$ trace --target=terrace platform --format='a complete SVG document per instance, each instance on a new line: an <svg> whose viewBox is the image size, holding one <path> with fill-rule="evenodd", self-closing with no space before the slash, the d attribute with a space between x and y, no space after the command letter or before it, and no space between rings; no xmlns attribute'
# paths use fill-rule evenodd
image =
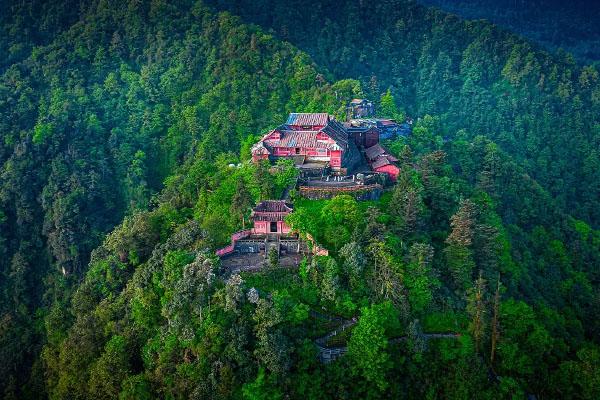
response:
<svg viewBox="0 0 600 400"><path fill-rule="evenodd" d="M227 275L242 272L256 272L268 267L268 258L262 253L233 253L221 258L221 262L223 273ZM297 268L299 265L304 255L299 253L293 254L281 254L279 258L279 267L284 268Z"/></svg>

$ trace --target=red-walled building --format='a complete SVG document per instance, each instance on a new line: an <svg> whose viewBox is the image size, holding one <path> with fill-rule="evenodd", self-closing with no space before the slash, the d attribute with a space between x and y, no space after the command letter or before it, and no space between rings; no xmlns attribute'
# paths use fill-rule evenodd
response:
<svg viewBox="0 0 600 400"><path fill-rule="evenodd" d="M400 172L400 170L396 163L398 161L395 157L388 153L386 149L379 144L373 145L375 146L370 147L365 150L365 156L371 167L374 171L387 174L394 183L395 183Z"/></svg>
<svg viewBox="0 0 600 400"><path fill-rule="evenodd" d="M285 222L285 217L293 211L292 205L282 200L265 200L258 204L253 210L251 216L254 226L251 233L257 235L270 234L288 234L291 229Z"/></svg>
<svg viewBox="0 0 600 400"><path fill-rule="evenodd" d="M314 162L328 163L333 170L351 169L360 162L360 155L354 141L349 139L348 133L340 123L326 113L291 113L286 123L264 135L258 143L252 147L252 156L254 161L265 159L274 160L278 158L293 158L297 163Z"/></svg>

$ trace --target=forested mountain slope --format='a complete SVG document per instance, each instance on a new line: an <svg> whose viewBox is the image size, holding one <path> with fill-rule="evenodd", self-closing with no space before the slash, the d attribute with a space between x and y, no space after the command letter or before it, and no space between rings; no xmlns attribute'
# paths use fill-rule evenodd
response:
<svg viewBox="0 0 600 400"><path fill-rule="evenodd" d="M209 0L219 6L273 31L281 39L289 40L339 77L354 77L361 80L365 89L376 98L390 86L402 109L412 116L422 116L429 113L440 116L448 135L464 128L472 136L481 134L490 138L525 165L527 172L544 186L571 213L590 222L598 228L600 221L598 202L600 195L599 157L600 87L598 72L595 67L579 67L569 55L552 56L523 39L482 21L467 21L435 9L425 7L408 0L393 0L377 2L312 0L308 1L252 0L225 1Z"/></svg>
<svg viewBox="0 0 600 400"><path fill-rule="evenodd" d="M401 161L402 171L397 186L378 201L360 203L347 195L320 202L297 199L288 222L303 234L310 234L330 250L330 256L304 261L298 270L280 269L276 261L261 273L224 276L211 252L228 238L218 235L240 229L240 193L248 193L245 216L256 199L276 197L293 176L286 168L269 171L250 162L236 167L233 154L216 164L196 155L171 177L155 209L128 218L94 252L87 275L69 304L56 304L47 321L49 339L42 354L50 398L236 398L253 399L308 398L312 399L397 398L523 398L531 393L540 398L596 398L600 377L598 276L600 232L562 213L550 196L491 141L481 136L472 141L463 136L443 145L438 119L429 117L418 123L411 138L390 143ZM345 356L331 364L319 363L317 341L340 326L351 326L347 331L338 330L324 345L348 347Z"/></svg>
<svg viewBox="0 0 600 400"><path fill-rule="evenodd" d="M11 33L0 49L17 48L26 16L62 23L36 26L36 38L23 35L22 52L12 52L0 79L0 319L0 387L5 398L99 399L192 398L278 399L283 398L522 398L531 393L540 398L597 398L600 394L600 275L600 232L595 229L598 182L597 73L535 51L525 42L485 24L471 24L402 1L368 5L301 4L239 3L236 11L257 21L259 9L266 15L262 25L278 27L273 36L198 1L91 1L72 2L67 9L42 2L39 8L15 7ZM309 234L330 250L330 256L306 259L297 270L279 269L276 260L263 273L223 276L214 253L243 222L258 199L277 198L296 176L289 162L270 167L248 162L249 148L261 132L281 122L288 111L316 111L342 115L347 99L368 94L377 100L389 85L394 89L377 103L387 117L402 115L396 104L418 119L410 138L385 143L400 161L400 181L378 201L358 202L346 195L323 201L307 201L292 195L295 210L288 222L304 236ZM351 328L329 338L324 345L347 347L346 355L330 365L319 363L317 340L343 325ZM321 65L294 46L279 40L280 34L306 49ZM524 64L515 64L521 50L532 53Z"/></svg>
<svg viewBox="0 0 600 400"><path fill-rule="evenodd" d="M566 2L559 0L440 0L418 0L422 4L436 6L446 11L455 13L469 19L486 19L505 28L515 32L540 44L545 48L554 52L561 49L572 54L582 63L591 64L600 60L600 6L597 2L584 0L574 0Z"/></svg>
<svg viewBox="0 0 600 400"><path fill-rule="evenodd" d="M74 25L53 30L57 37L32 50L29 56L7 68L0 79L0 271L0 309L3 325L0 335L0 380L3 387L15 381L18 387L26 377L27 368L38 353L45 334L41 307L68 296L69 288L85 274L91 250L99 244L106 233L128 213L147 208L152 194L189 153L213 162L220 152L238 148L241 140L280 121L291 110L314 110L328 104L332 113L340 106L333 93L353 97L353 82L340 83L333 89L325 83L318 89L315 80L317 73L308 58L297 50L245 26L230 16L211 13L200 3L189 1L177 2L92 2L75 18L66 18L60 5L46 7L45 19ZM24 51L34 42L24 34ZM15 18L13 28L20 31L22 18ZM2 27L10 31L10 22Z"/></svg>
<svg viewBox="0 0 600 400"><path fill-rule="evenodd" d="M30 56L32 49L36 46L42 46L51 43L59 33L67 30L85 14L89 8L94 8L94 0L65 0L61 1L33 0L26 1L3 1L0 5L0 54L4 55L0 63L0 71L4 72L5 68Z"/></svg>

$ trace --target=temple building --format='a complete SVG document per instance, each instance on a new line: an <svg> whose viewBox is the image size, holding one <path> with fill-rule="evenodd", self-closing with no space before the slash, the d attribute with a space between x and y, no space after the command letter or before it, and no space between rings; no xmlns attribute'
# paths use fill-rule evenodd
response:
<svg viewBox="0 0 600 400"><path fill-rule="evenodd" d="M256 235L267 234L289 234L291 230L289 226L285 222L285 217L293 211L293 206L290 204L282 200L267 200L259 203L252 211L251 217L253 224L252 234Z"/></svg>
<svg viewBox="0 0 600 400"><path fill-rule="evenodd" d="M348 119L366 118L371 116L375 114L375 109L374 104L370 100L364 99L354 99L350 101L348 108Z"/></svg>
<svg viewBox="0 0 600 400"><path fill-rule="evenodd" d="M387 174L392 182L396 182L398 176L400 172L399 168L396 164L398 160L379 144L373 145L375 146L370 147L365 150L365 156L373 171Z"/></svg>
<svg viewBox="0 0 600 400"><path fill-rule="evenodd" d="M334 171L341 173L347 173L361 162L360 154L353 139L349 135L344 126L327 113L291 113L286 123L267 133L252 148L252 156L254 161L265 159L273 161L279 158L290 158L300 167L305 164L319 164L330 167Z"/></svg>
<svg viewBox="0 0 600 400"><path fill-rule="evenodd" d="M261 202L252 210L251 217L254 228L233 233L230 244L217 250L216 254L220 259L222 268L224 273L236 273L242 271L258 271L269 264L269 254L274 251L278 254L278 265L282 267L297 267L304 257L314 255L328 255L328 251L317 244L309 234L305 240L300 239L297 233L293 233L285 221L286 216L293 212L293 206L283 200L266 200Z"/></svg>

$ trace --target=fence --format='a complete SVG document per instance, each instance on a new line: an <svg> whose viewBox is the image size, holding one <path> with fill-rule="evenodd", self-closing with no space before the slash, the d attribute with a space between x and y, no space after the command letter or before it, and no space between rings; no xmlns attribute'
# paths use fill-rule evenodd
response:
<svg viewBox="0 0 600 400"><path fill-rule="evenodd" d="M216 251L216 255L220 257L230 254L235 250L235 245L236 241L243 239L251 235L251 230L242 230L244 231L239 231L231 235L231 244Z"/></svg>

